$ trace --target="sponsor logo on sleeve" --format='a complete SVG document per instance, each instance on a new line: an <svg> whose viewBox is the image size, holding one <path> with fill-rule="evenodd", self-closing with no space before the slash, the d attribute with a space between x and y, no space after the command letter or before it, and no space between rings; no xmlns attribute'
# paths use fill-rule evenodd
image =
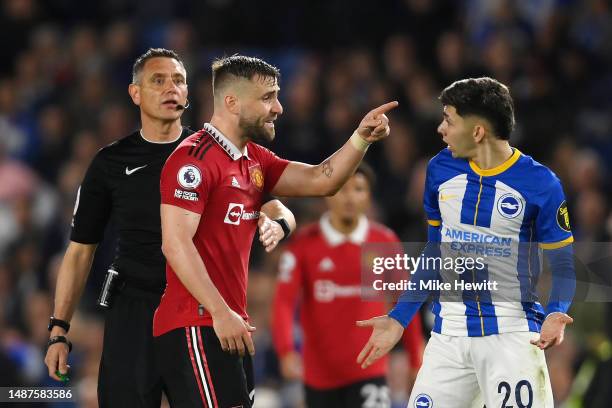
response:
<svg viewBox="0 0 612 408"><path fill-rule="evenodd" d="M523 207L523 202L520 198L515 195L511 193L507 193L500 197L497 203L497 210L503 217L511 219L516 217L522 213Z"/></svg>
<svg viewBox="0 0 612 408"><path fill-rule="evenodd" d="M185 189L194 189L198 187L202 180L201 172L200 172L199 168L194 165L189 164L184 166L180 168L177 174L177 180L180 186L181 186Z"/></svg>
<svg viewBox="0 0 612 408"><path fill-rule="evenodd" d="M569 214L566 201L564 200L560 205L558 208L556 216L557 222L560 228L563 230L567 232L571 232Z"/></svg>
<svg viewBox="0 0 612 408"><path fill-rule="evenodd" d="M197 202L198 200L198 193L193 191L186 191L178 189L175 189L175 195L174 193L175 198L183 199L184 200Z"/></svg>

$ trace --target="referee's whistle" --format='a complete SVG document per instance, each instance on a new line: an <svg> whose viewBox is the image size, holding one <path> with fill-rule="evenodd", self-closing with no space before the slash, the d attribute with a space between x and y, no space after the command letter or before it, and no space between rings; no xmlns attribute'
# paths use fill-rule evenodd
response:
<svg viewBox="0 0 612 408"><path fill-rule="evenodd" d="M117 282L116 279L118 277L118 273L112 266L108 269L98 300L98 305L106 309L110 308L112 305L113 295L115 290L115 286Z"/></svg>

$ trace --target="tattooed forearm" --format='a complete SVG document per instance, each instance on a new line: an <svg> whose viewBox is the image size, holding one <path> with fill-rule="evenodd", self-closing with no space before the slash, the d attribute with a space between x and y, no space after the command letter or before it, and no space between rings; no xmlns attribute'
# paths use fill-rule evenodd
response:
<svg viewBox="0 0 612 408"><path fill-rule="evenodd" d="M326 159L322 164L322 172L326 177L330 178L332 175L334 169L333 168L331 164L331 159Z"/></svg>

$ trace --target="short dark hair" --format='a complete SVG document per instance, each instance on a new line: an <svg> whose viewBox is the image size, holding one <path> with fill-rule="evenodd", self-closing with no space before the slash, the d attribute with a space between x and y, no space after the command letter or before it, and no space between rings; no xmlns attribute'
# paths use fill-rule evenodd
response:
<svg viewBox="0 0 612 408"><path fill-rule="evenodd" d="M213 92L224 82L232 77L238 77L250 80L256 75L266 78L275 78L277 81L280 77L280 70L276 67L258 58L235 54L231 56L215 59L212 65L212 74Z"/></svg>
<svg viewBox="0 0 612 408"><path fill-rule="evenodd" d="M170 58L174 59L179 62L184 69L184 64L182 60L179 56L175 51L162 48L149 48L146 52L137 58L133 65L132 74L132 83L136 84L138 80L138 76L143 69L146 63L150 59L159 57L166 58Z"/></svg>
<svg viewBox="0 0 612 408"><path fill-rule="evenodd" d="M457 81L452 84L443 90L439 98L443 105L449 105L455 107L457 114L462 116L473 115L479 116L489 121L493 127L494 134L499 138L504 140L508 140L515 124L513 101L508 87L496 80L488 77L483 77L479 78L470 78Z"/></svg>
<svg viewBox="0 0 612 408"><path fill-rule="evenodd" d="M376 180L376 176L374 171L372 167L367 163L363 161L359 164L359 165L355 171L354 175L358 174L362 174L366 179L368 183L370 190L373 190L375 185Z"/></svg>

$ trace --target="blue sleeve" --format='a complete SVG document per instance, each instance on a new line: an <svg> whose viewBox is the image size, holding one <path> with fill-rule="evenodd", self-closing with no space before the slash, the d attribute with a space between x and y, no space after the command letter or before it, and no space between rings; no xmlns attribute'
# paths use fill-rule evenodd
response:
<svg viewBox="0 0 612 408"><path fill-rule="evenodd" d="M439 227L441 222L441 217L438 200L438 188L433 175L433 168L435 165L433 161L430 161L427 168L423 201L425 213L427 217L428 225L435 227Z"/></svg>
<svg viewBox="0 0 612 408"><path fill-rule="evenodd" d="M551 181L543 188L538 201L538 214L535 221L536 231L536 238L542 248L547 249L554 249L568 244L573 242L567 205L562 187L558 178L551 172Z"/></svg>
<svg viewBox="0 0 612 408"><path fill-rule="evenodd" d="M422 282L434 279L438 276L438 271L434 268L429 269L421 267L412 275L410 281L413 285L414 289L410 289L403 292L395 306L388 314L388 316L398 321L404 328L408 325L423 303L427 298L429 294L429 290L420 289ZM423 251L424 258L430 257L431 258L440 256L440 251L439 242L429 242Z"/></svg>
<svg viewBox="0 0 612 408"><path fill-rule="evenodd" d="M440 226L436 226L428 225L428 242L441 242L441 228Z"/></svg>
<svg viewBox="0 0 612 408"><path fill-rule="evenodd" d="M573 247L571 244L559 248L544 251L550 265L552 276L552 285L546 310L547 315L554 312L566 313L570 307L576 288L576 283L573 253Z"/></svg>
<svg viewBox="0 0 612 408"><path fill-rule="evenodd" d="M420 302L410 301L402 301L401 297L394 307L388 314L388 316L396 320L405 328L408 326L414 316L421 306L424 301Z"/></svg>
<svg viewBox="0 0 612 408"><path fill-rule="evenodd" d="M437 186L432 175L434 164L433 160L429 162L427 169L423 202L428 224L428 242L423 252L425 257L440 257L440 252L439 244L441 240L441 214L439 208ZM429 292L425 290L420 290L420 282L437 278L438 271L419 268L411 277L410 282L414 283L415 290L408 290L403 293L394 307L387 315L396 320L404 327L408 325L423 303L427 299Z"/></svg>

